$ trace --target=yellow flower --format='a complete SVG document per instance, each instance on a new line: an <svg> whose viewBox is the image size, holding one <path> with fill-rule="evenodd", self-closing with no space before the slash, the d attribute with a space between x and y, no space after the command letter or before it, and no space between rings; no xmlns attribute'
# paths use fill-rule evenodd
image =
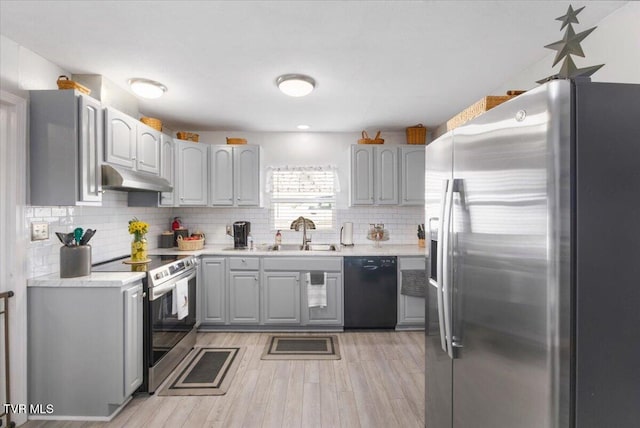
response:
<svg viewBox="0 0 640 428"><path fill-rule="evenodd" d="M149 224L145 222L141 221L134 217L133 219L129 221L129 225L128 230L130 234L134 234L136 238L140 238L147 234L149 230Z"/></svg>

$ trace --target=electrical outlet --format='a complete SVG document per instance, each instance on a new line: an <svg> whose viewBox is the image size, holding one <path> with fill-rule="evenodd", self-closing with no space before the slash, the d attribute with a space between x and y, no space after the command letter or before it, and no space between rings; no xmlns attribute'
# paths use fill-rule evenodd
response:
<svg viewBox="0 0 640 428"><path fill-rule="evenodd" d="M31 222L31 241L49 240L49 222Z"/></svg>

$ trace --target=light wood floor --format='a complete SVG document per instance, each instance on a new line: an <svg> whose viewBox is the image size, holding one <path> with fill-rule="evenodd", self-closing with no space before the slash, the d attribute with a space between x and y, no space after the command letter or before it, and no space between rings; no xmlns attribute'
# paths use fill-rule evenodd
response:
<svg viewBox="0 0 640 428"><path fill-rule="evenodd" d="M354 332L338 333L342 360L268 361L259 359L270 333L198 333L198 344L216 346L244 346L246 350L240 366L226 395L197 397L136 396L110 423L47 421L31 421L22 426L26 428L161 427L174 428L225 427L271 428L292 427L396 428L424 427L424 332L396 332Z"/></svg>

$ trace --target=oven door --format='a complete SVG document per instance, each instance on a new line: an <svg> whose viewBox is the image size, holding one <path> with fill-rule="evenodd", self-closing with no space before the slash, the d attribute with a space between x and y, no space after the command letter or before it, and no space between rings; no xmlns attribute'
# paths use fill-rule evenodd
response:
<svg viewBox="0 0 640 428"><path fill-rule="evenodd" d="M196 322L196 270L190 270L169 282L149 289L149 318L150 339L149 366L153 367L190 332L194 329ZM188 279L188 315L182 319L178 319L178 314L173 312L173 302L175 298L175 286L177 282L186 278Z"/></svg>

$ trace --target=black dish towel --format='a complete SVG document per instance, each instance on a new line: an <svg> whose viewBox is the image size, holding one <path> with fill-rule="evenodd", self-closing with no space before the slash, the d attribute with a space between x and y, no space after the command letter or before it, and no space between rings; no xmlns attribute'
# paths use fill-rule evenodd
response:
<svg viewBox="0 0 640 428"><path fill-rule="evenodd" d="M323 285L324 283L324 272L320 271L311 271L310 274L310 284L313 285Z"/></svg>
<svg viewBox="0 0 640 428"><path fill-rule="evenodd" d="M416 297L426 297L427 283L426 270L402 270L402 277L401 294L404 295Z"/></svg>

